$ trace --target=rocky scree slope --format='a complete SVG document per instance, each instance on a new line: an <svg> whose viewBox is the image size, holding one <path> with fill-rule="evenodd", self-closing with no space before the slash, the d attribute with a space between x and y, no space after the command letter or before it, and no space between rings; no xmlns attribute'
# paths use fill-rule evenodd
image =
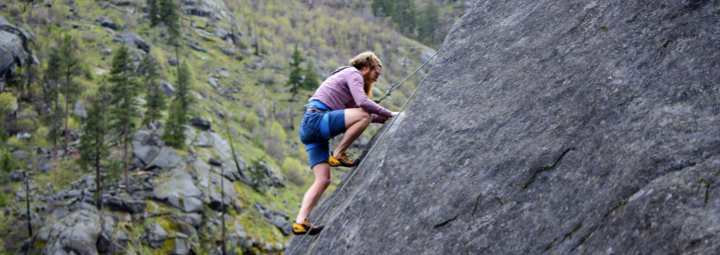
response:
<svg viewBox="0 0 720 255"><path fill-rule="evenodd" d="M720 190L718 186L720 163L720 93L717 86L720 79L720 5L719 1L476 1L471 10L454 25L426 82L404 118L393 127L360 169L333 205L324 200L309 219L327 226L321 235L304 240L297 254L581 254L711 253L720 249ZM331 210L321 219L315 218L329 205ZM295 237L290 248L298 244L300 237Z"/></svg>

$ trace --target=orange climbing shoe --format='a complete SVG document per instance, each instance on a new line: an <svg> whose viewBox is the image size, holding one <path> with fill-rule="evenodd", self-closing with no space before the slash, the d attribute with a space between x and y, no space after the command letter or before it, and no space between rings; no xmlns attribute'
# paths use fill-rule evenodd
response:
<svg viewBox="0 0 720 255"><path fill-rule="evenodd" d="M354 167L357 163L357 162L349 157L344 153L338 158L333 157L335 156L330 156L328 164L329 163L331 166L336 167L340 166L347 167Z"/></svg>
<svg viewBox="0 0 720 255"><path fill-rule="evenodd" d="M308 221L304 221L302 224L295 222L293 222L293 233L296 235L305 235L308 231L309 229L309 235L316 235L320 233L323 230L324 226L314 226L311 230L311 225Z"/></svg>

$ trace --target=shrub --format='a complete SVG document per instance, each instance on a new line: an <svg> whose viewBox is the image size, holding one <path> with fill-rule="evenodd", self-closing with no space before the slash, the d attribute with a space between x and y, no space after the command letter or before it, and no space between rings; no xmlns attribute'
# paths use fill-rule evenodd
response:
<svg viewBox="0 0 720 255"><path fill-rule="evenodd" d="M264 141L266 152L276 158L283 158L285 155L285 148L286 134L281 124L276 121L274 121Z"/></svg>
<svg viewBox="0 0 720 255"><path fill-rule="evenodd" d="M259 126L259 118L255 112L254 111L250 111L245 117L244 122L245 127L250 131L252 132L253 130L254 129Z"/></svg>
<svg viewBox="0 0 720 255"><path fill-rule="evenodd" d="M7 151L3 151L2 153L2 157L0 159L0 168L3 172L8 173L12 172L13 171L18 168L19 164L19 163L16 157L11 153Z"/></svg>
<svg viewBox="0 0 720 255"><path fill-rule="evenodd" d="M306 182L303 176L303 166L300 161L296 159L291 157L287 157L283 162L282 167L286 178L291 182L299 186L304 186Z"/></svg>

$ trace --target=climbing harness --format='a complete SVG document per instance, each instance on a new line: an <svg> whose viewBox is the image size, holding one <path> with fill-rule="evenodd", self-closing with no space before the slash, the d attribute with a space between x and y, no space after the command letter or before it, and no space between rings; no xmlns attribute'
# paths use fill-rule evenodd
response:
<svg viewBox="0 0 720 255"><path fill-rule="evenodd" d="M390 96L392 92L398 88L405 82L410 78L434 58L440 51L438 48L438 51L427 60L411 74L401 82L387 91L385 95L378 99L374 100L375 103L379 103L383 100Z"/></svg>
<svg viewBox="0 0 720 255"><path fill-rule="evenodd" d="M382 140L387 132L391 128L387 127L383 131L379 137L377 142L370 148L365 156L347 179L337 191L327 206L320 215L317 219L322 219L322 218L334 202L340 193L352 179L361 167L365 161L364 158L366 158L372 153L375 148ZM428 75L426 75L421 81L399 111L398 115L404 111L411 100L415 96L419 89L423 84ZM440 48L438 51L419 68L409 76L402 82L395 87L390 90L385 96L375 101L378 102L390 95L391 92L398 87L412 76L421 68L440 52ZM298 243L288 255L292 255L297 250L307 236L308 236L309 230L301 239ZM392 118L389 126L392 126L395 122L397 118ZM313 223L311 226L312 227L316 226Z"/></svg>

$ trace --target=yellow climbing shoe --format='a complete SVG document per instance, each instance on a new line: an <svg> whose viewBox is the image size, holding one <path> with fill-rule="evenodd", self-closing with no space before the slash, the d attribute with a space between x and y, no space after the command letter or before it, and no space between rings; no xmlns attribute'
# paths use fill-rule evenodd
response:
<svg viewBox="0 0 720 255"><path fill-rule="evenodd" d="M346 167L353 167L356 165L356 161L347 156L344 152L339 158L335 158L335 157L331 155L328 163L333 167L337 167L341 166Z"/></svg>
<svg viewBox="0 0 720 255"><path fill-rule="evenodd" d="M309 229L309 235L316 235L318 234L323 230L324 226L315 226L311 228L311 224L307 221L305 221L301 224L296 222L293 222L293 233L296 235L305 235L308 231Z"/></svg>

